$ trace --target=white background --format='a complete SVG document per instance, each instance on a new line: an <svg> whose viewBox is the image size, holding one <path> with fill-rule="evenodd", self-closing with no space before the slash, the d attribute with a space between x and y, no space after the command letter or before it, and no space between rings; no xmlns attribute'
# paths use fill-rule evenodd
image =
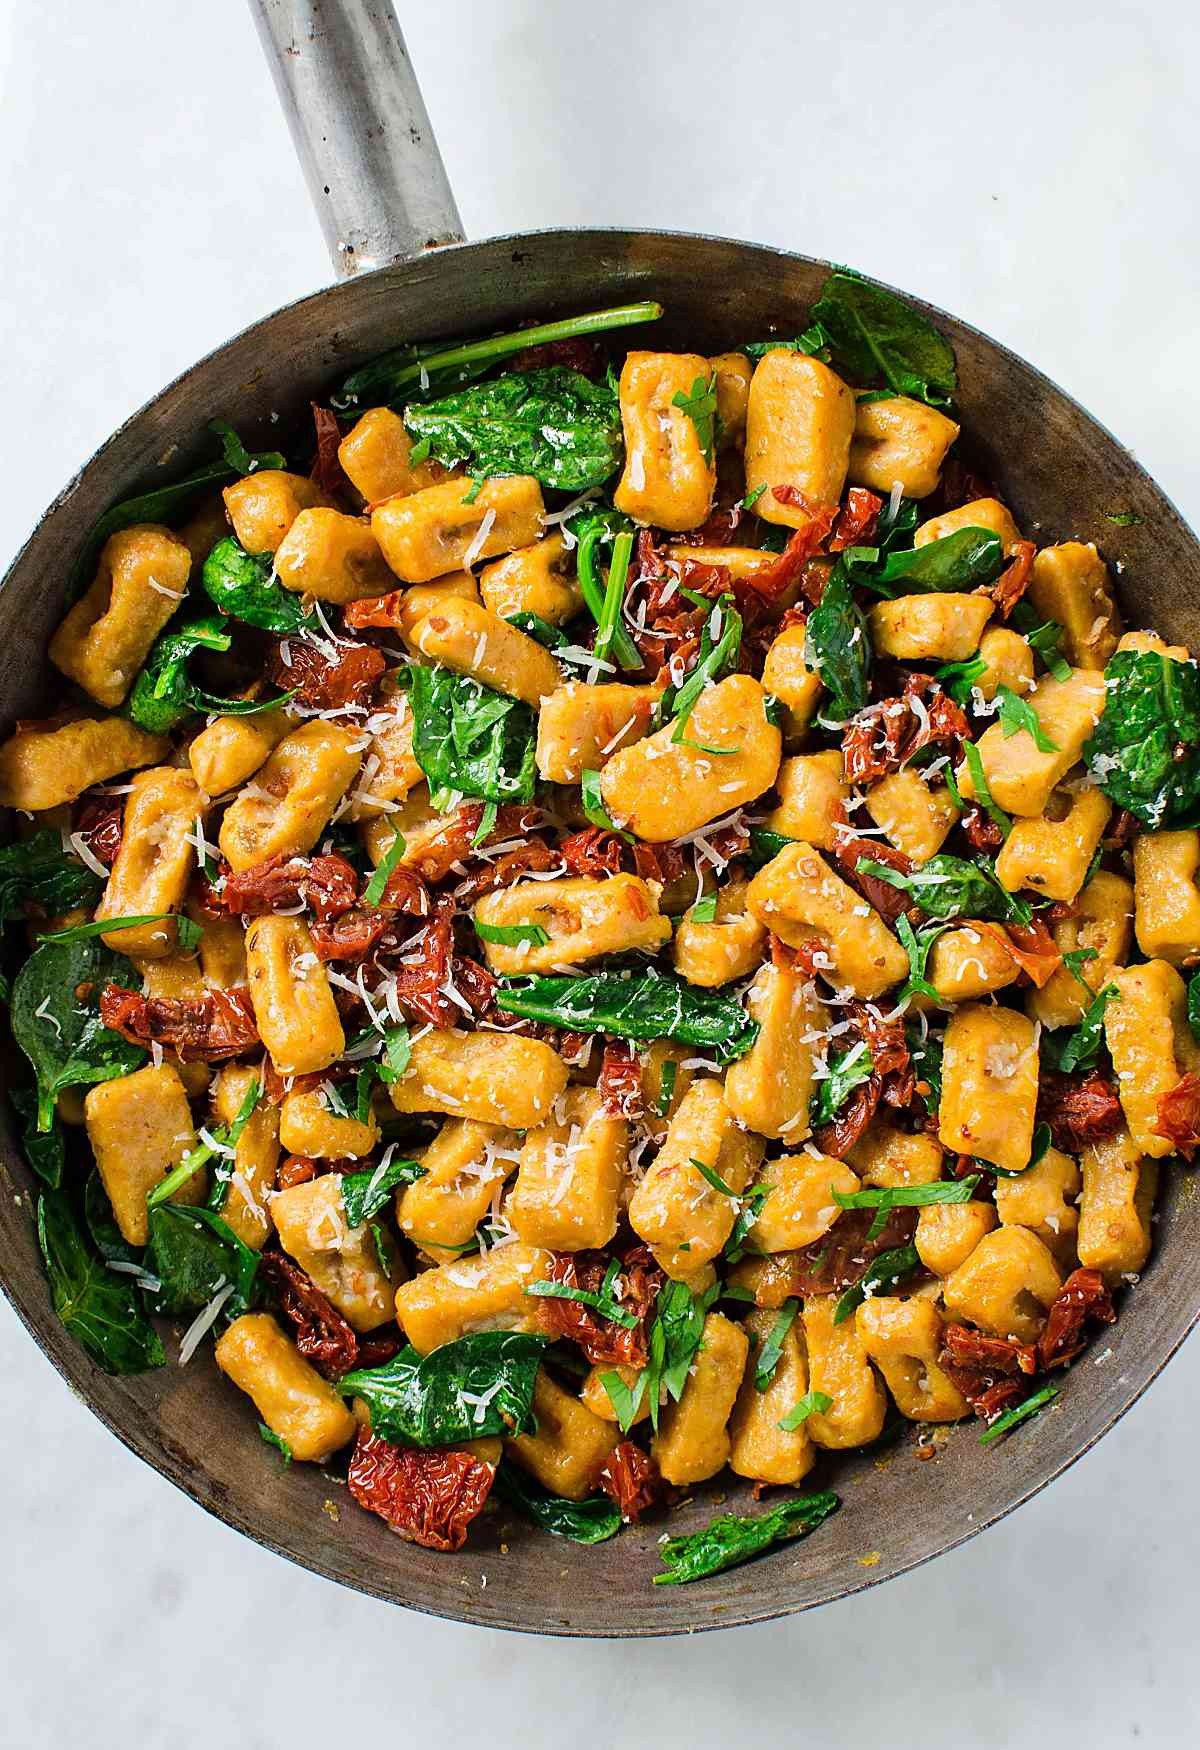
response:
<svg viewBox="0 0 1200 1750"><path fill-rule="evenodd" d="M240 1541L139 1465L77 1404L4 1307L0 1312L0 1528L5 1558L0 1742L7 1746L171 1744L173 1750L391 1742L462 1732L530 1750L584 1740L603 1750L637 1740L728 1746L747 1733L820 1747L921 1738L928 1750L1021 1743L1194 1745L1197 1692L1196 1478L1200 1344L1193 1343L1103 1446L1013 1520L921 1573L815 1616L683 1642L621 1645L544 1642L430 1622L342 1592ZM1083 0L991 0L892 8L873 0L764 0L743 9L707 0L442 0L401 9L469 235L553 224L643 224L737 234L850 263L957 311L1037 362L1131 444L1195 524L1200 517L1200 452L1194 428L1200 258L1196 8ZM94 444L169 377L254 317L327 280L329 270L260 51L240 0L0 0L0 431L0 564Z"/></svg>

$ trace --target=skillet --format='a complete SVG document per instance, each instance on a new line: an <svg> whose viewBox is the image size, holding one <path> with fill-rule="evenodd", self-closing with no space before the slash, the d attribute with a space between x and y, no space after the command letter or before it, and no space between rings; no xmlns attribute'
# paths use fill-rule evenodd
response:
<svg viewBox="0 0 1200 1750"><path fill-rule="evenodd" d="M650 344L716 353L750 334L798 331L830 265L804 256L717 237L650 231L553 230L467 244L425 109L388 0L251 0L340 282L256 322L175 380L108 439L49 507L0 586L0 733L45 704L45 646L67 603L70 570L91 525L110 504L157 480L175 478L200 459L207 421L218 414L271 444L348 370L402 341L468 336L651 297L667 308ZM1002 1518L1087 1451L1139 1397L1188 1334L1200 1305L1200 1251L1187 1176L1166 1176L1152 1259L1111 1334L1108 1364L1073 1370L1056 1404L1010 1442L981 1448L970 1425L956 1428L931 1463L918 1463L910 1440L837 1459L844 1509L810 1540L689 1588L652 1588L658 1525L627 1529L618 1540L589 1549L509 1525L484 1518L460 1555L435 1555L388 1536L375 1518L352 1509L338 1480L311 1465L281 1473L261 1444L252 1411L203 1359L122 1381L100 1373L54 1318L30 1220L30 1174L0 1105L0 1285L39 1346L90 1408L130 1449L226 1523L315 1572L383 1599L464 1622L562 1635L653 1636L759 1621L847 1596L928 1561ZM1113 436L1034 368L964 322L910 298L949 338L958 356L960 417L980 463L1023 526L1037 526L1040 540L1094 539L1123 570L1125 616L1187 644L1200 642L1200 545L1168 499ZM717 1510L711 1487L673 1519L672 1530L694 1530ZM750 1510L749 1484L716 1486L733 1510ZM1132 511L1141 522L1117 527L1104 514Z"/></svg>

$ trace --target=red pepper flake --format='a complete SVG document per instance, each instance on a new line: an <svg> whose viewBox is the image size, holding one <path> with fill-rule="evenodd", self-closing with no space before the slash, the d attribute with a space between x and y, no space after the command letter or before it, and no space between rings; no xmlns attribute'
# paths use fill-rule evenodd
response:
<svg viewBox="0 0 1200 1750"><path fill-rule="evenodd" d="M1189 1072L1172 1088L1159 1097L1154 1133L1171 1141L1189 1163L1200 1145L1200 1074Z"/></svg>
<svg viewBox="0 0 1200 1750"><path fill-rule="evenodd" d="M632 1440L624 1440L613 1449L599 1475L599 1486L614 1500L625 1522L637 1523L643 1513L653 1508L662 1497L664 1486L655 1461Z"/></svg>
<svg viewBox="0 0 1200 1750"><path fill-rule="evenodd" d="M280 1252L271 1251L261 1254L260 1271L279 1298L281 1309L294 1328L296 1345L300 1353L327 1379L337 1379L357 1365L358 1340L350 1324L297 1264Z"/></svg>
<svg viewBox="0 0 1200 1750"><path fill-rule="evenodd" d="M1077 1356L1085 1346L1084 1333L1088 1320L1106 1324L1114 1323L1117 1316L1111 1294L1100 1272L1080 1267L1068 1276L1048 1310L1044 1329L1039 1344L1039 1356L1043 1370L1066 1364Z"/></svg>
<svg viewBox="0 0 1200 1750"><path fill-rule="evenodd" d="M103 1023L133 1043L146 1046L156 1042L174 1051L182 1061L214 1061L242 1055L260 1042L258 1031L248 991L241 987L209 990L202 997L185 999L150 998L109 982L100 995L100 1013Z"/></svg>
<svg viewBox="0 0 1200 1750"><path fill-rule="evenodd" d="M348 1489L360 1505L384 1518L393 1530L408 1541L439 1551L453 1551L463 1548L469 1526L483 1508L494 1481L495 1467L466 1450L398 1448L360 1427L347 1475Z"/></svg>
<svg viewBox="0 0 1200 1750"><path fill-rule="evenodd" d="M258 917L305 904L323 924L349 911L354 906L358 891L359 878L352 864L338 853L306 858L278 853L245 871L227 871L220 892L215 894L215 901L226 914Z"/></svg>

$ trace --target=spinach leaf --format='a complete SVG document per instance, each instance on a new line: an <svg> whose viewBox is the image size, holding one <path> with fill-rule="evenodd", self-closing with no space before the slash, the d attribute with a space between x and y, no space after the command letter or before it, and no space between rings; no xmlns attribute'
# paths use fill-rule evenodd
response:
<svg viewBox="0 0 1200 1750"><path fill-rule="evenodd" d="M1196 1040L1200 1043L1200 968L1190 976L1187 988L1187 1016L1191 1033Z"/></svg>
<svg viewBox="0 0 1200 1750"><path fill-rule="evenodd" d="M373 1170L344 1174L341 1179L343 1206L348 1227L355 1228L378 1213L386 1204L394 1188L401 1184L411 1184L425 1176L427 1170L412 1159L396 1158L387 1162L386 1157Z"/></svg>
<svg viewBox="0 0 1200 1750"><path fill-rule="evenodd" d="M580 1501L573 1501L552 1495L519 1466L504 1461L497 1470L492 1493L543 1529L581 1544L595 1544L609 1539L622 1528L621 1512L607 1495L596 1495Z"/></svg>
<svg viewBox="0 0 1200 1750"><path fill-rule="evenodd" d="M456 1445L465 1440L523 1432L535 1426L532 1405L534 1386L546 1345L545 1337L510 1331L484 1331L458 1338L423 1356L410 1345L384 1365L350 1371L335 1383L343 1395L363 1397L370 1413L372 1432L393 1444L422 1448Z"/></svg>
<svg viewBox="0 0 1200 1750"><path fill-rule="evenodd" d="M98 1014L99 995L105 984L112 981L133 989L136 977L132 964L93 937L64 943L44 942L23 965L14 980L10 1010L13 1035L34 1068L38 1090L37 1131L45 1134L50 1128L57 1096L68 1086L88 1086L131 1073L145 1062L146 1052L103 1025Z"/></svg>
<svg viewBox="0 0 1200 1750"><path fill-rule="evenodd" d="M1017 615L1014 611L1013 621L1016 629L1023 633L1031 650L1038 654L1053 677L1059 680L1070 679L1071 666L1061 654L1060 646L1065 633L1064 628L1056 622L1050 621L1028 626L1017 623ZM1037 621L1031 609L1029 616L1030 621ZM1027 604L1021 602L1016 605L1018 610Z"/></svg>
<svg viewBox="0 0 1200 1750"><path fill-rule="evenodd" d="M654 1584L681 1584L705 1578L746 1561L772 1545L806 1536L837 1509L841 1500L829 1492L788 1500L762 1515L742 1516L727 1513L714 1519L703 1530L687 1535L667 1538L658 1546L666 1571L654 1576Z"/></svg>
<svg viewBox="0 0 1200 1750"><path fill-rule="evenodd" d="M610 622L612 656L623 670L633 672L643 667L643 660L619 614L612 616L609 587L600 580L599 567L602 560L608 560L610 584L615 566L622 591L628 568L628 557L618 566L616 556L617 542L621 541L624 556L636 533L636 527L631 520L608 504L595 504L571 518L565 526L576 542L576 576L584 602L599 628L605 626L606 614Z"/></svg>
<svg viewBox="0 0 1200 1750"><path fill-rule="evenodd" d="M1066 1074L1094 1067L1105 1039L1104 1018L1108 1003L1119 994L1116 985L1108 985L1093 997L1076 1028L1071 1030L1061 1029L1043 1034L1040 1043L1042 1065ZM1189 986L1189 1020L1191 1016L1191 990Z"/></svg>
<svg viewBox="0 0 1200 1750"><path fill-rule="evenodd" d="M690 1368L702 1340L706 1315L720 1296L720 1284L715 1282L702 1294L694 1294L685 1283L673 1280L664 1285L656 1300L654 1317L648 1333L648 1363L643 1375L653 1427L657 1432L661 1400L678 1401L686 1384Z"/></svg>
<svg viewBox="0 0 1200 1750"><path fill-rule="evenodd" d="M905 1032L917 1083L927 1085L930 1092L921 1095L929 1115L935 1115L940 1104L942 1090L942 1063L943 1049L942 1042L926 1032L923 1037L919 1024L912 1024L906 1027Z"/></svg>
<svg viewBox="0 0 1200 1750"><path fill-rule="evenodd" d="M65 1164L65 1144L63 1130L55 1117L48 1130L39 1132L36 1126L37 1116L37 1097L29 1088L15 1088L10 1091L10 1100L21 1122L21 1143L27 1162L41 1181L51 1189L57 1189L61 1183Z"/></svg>
<svg viewBox="0 0 1200 1750"><path fill-rule="evenodd" d="M500 803L530 801L534 795L536 719L529 706L448 669L416 666L411 671L410 698L414 720L412 753L434 787Z"/></svg>
<svg viewBox="0 0 1200 1750"><path fill-rule="evenodd" d="M153 1309L162 1316L177 1316L205 1308L227 1286L233 1290L221 1308L222 1321L232 1321L262 1302L263 1294L257 1278L259 1254L245 1245L217 1213L209 1209L162 1202L148 1207L149 1238L145 1256L145 1269L161 1281Z"/></svg>
<svg viewBox="0 0 1200 1750"><path fill-rule="evenodd" d="M187 953L196 948L203 935L203 927L187 917L176 913L166 912L107 919L94 919L87 923L69 927L63 930L39 934L38 942L70 943L93 937L101 937L146 925L170 920L176 927L178 945L181 951Z"/></svg>
<svg viewBox="0 0 1200 1750"><path fill-rule="evenodd" d="M83 1200L83 1216L85 1227L93 1245L106 1264L137 1265L140 1271L140 1249L132 1246L124 1239L116 1222L109 1198L97 1168L93 1167L88 1174L84 1187Z"/></svg>
<svg viewBox="0 0 1200 1750"><path fill-rule="evenodd" d="M692 711L707 687L735 669L741 645L743 622L731 595L722 595L705 621L701 634L701 644L695 666L679 686L668 686L660 697L656 710L657 721L664 722L673 717L677 720L672 741L718 754L736 752L736 749L703 747L700 743L686 742L686 727Z"/></svg>
<svg viewBox="0 0 1200 1750"><path fill-rule="evenodd" d="M921 1261L915 1246L911 1244L882 1252L870 1263L858 1281L846 1289L838 1299L834 1314L834 1324L844 1323L867 1298L869 1294L884 1288L894 1286L911 1275L921 1267Z"/></svg>
<svg viewBox="0 0 1200 1750"><path fill-rule="evenodd" d="M220 712L227 715L251 715L277 708L294 696L294 691L263 700L230 699L210 694L191 680L187 663L200 647L225 653L234 642L221 619L212 615L165 632L155 642L145 664L136 677L124 710L131 720L152 734L168 734L190 715L197 712Z"/></svg>
<svg viewBox="0 0 1200 1750"><path fill-rule="evenodd" d="M1006 841L1013 829L1013 821L995 802L990 789L978 745L971 740L962 745L966 764L978 802L999 829ZM963 801L956 782L951 789L956 806L960 806Z"/></svg>
<svg viewBox="0 0 1200 1750"><path fill-rule="evenodd" d="M821 715L835 723L843 723L865 707L869 697L869 676L873 657L865 616L853 598L846 564L840 558L830 575L820 603L808 618L804 661L818 673L828 696Z"/></svg>
<svg viewBox="0 0 1200 1750"><path fill-rule="evenodd" d="M940 852L908 875L868 858L859 858L857 870L880 879L910 895L930 918L948 921L962 917L986 920L1030 923L1033 913L1025 901L1004 889L989 866Z"/></svg>
<svg viewBox="0 0 1200 1750"><path fill-rule="evenodd" d="M564 366L550 366L528 372L513 372L459 390L436 401L408 406L403 417L409 433L427 446L427 453L448 467L467 462L473 474L534 476L547 488L577 493L604 483L619 467L622 450L621 415L616 391L608 381L596 382Z"/></svg>
<svg viewBox="0 0 1200 1750"><path fill-rule="evenodd" d="M874 1070L873 1057L866 1043L860 1042L844 1050L832 1052L828 1061L828 1075L819 1081L811 1102L810 1121L814 1128L832 1122L854 1088L869 1080Z"/></svg>
<svg viewBox="0 0 1200 1750"><path fill-rule="evenodd" d="M791 1410L778 1423L779 1429L790 1432L794 1431L804 1423L812 1414L824 1414L832 1407L833 1399L827 1394L820 1391L811 1391L806 1393Z"/></svg>
<svg viewBox="0 0 1200 1750"><path fill-rule="evenodd" d="M789 845L798 841L781 834L761 828L751 828L748 847L749 861L752 869L760 868L770 861Z"/></svg>
<svg viewBox="0 0 1200 1750"><path fill-rule="evenodd" d="M519 611L504 616L507 622L526 634L544 647L552 651L569 644L570 640L558 627L551 624L540 616L530 611Z"/></svg>
<svg viewBox="0 0 1200 1750"><path fill-rule="evenodd" d="M756 364L768 353L777 350L787 350L821 358L823 362L828 362L830 343L829 337L819 323L814 323L799 336L789 339L780 338L742 344L736 350L744 353Z"/></svg>
<svg viewBox="0 0 1200 1750"><path fill-rule="evenodd" d="M29 838L0 847L0 931L13 922L25 922L25 902L32 902L51 915L82 907L92 908L104 886L102 880L76 858L63 852L59 834L41 828Z"/></svg>
<svg viewBox="0 0 1200 1750"><path fill-rule="evenodd" d="M1002 1415L979 1436L980 1444L989 1444L1004 1436L1013 1428L1037 1413L1059 1395L1060 1387L1045 1386Z"/></svg>
<svg viewBox="0 0 1200 1750"><path fill-rule="evenodd" d="M970 704L972 689L977 681L987 672L988 662L977 654L969 659L943 664L934 671L934 678L942 682L945 692L959 704L965 707Z"/></svg>
<svg viewBox="0 0 1200 1750"><path fill-rule="evenodd" d="M223 455L221 460L203 464L178 480L160 485L113 505L93 527L72 570L72 594L79 594L88 580L88 574L106 541L115 533L141 523L170 523L190 507L201 494L256 468L282 469L286 467L285 457L275 452L249 454L225 421L212 421L209 428L222 438Z"/></svg>
<svg viewBox="0 0 1200 1750"><path fill-rule="evenodd" d="M1185 829L1200 825L1200 673L1194 660L1181 663L1156 651L1118 651L1105 670L1106 700L1104 711L1083 751L1092 778L1107 797L1153 830Z"/></svg>
<svg viewBox="0 0 1200 1750"><path fill-rule="evenodd" d="M415 391L420 394L472 380L506 357L533 347L656 320L664 314L662 305L646 300L463 343L412 345L396 348L355 371L332 399L332 406L339 412L401 402Z"/></svg>
<svg viewBox="0 0 1200 1750"><path fill-rule="evenodd" d="M507 1012L584 1033L600 1032L641 1041L669 1039L712 1049L718 1061L726 1064L746 1054L758 1036L759 1028L737 1001L716 991L696 989L676 977L649 970L639 975L614 972L580 976L533 976L499 980L494 998L498 1007Z"/></svg>
<svg viewBox="0 0 1200 1750"><path fill-rule="evenodd" d="M911 995L921 994L941 1005L942 999L935 987L925 976L929 954L934 943L947 926L942 922L918 931L914 930L907 917L902 913L896 920L896 933L906 951L909 961L909 976L897 997L899 1003Z"/></svg>
<svg viewBox="0 0 1200 1750"><path fill-rule="evenodd" d="M288 1442L281 1436L276 1433L261 1421L258 1425L260 1435L265 1443L273 1447L280 1453L282 1460L282 1468L287 1469L293 1459L293 1452Z"/></svg>
<svg viewBox="0 0 1200 1750"><path fill-rule="evenodd" d="M972 1174L961 1179L914 1185L908 1184L878 1188L861 1189L852 1193L843 1193L831 1186L833 1200L842 1210L873 1208L877 1213L867 1236L868 1241L876 1237L886 1224L887 1213L893 1208L965 1203L971 1200L980 1181L980 1174Z"/></svg>
<svg viewBox="0 0 1200 1750"><path fill-rule="evenodd" d="M895 393L939 406L947 406L956 391L957 380L954 350L927 319L890 291L870 284L848 271L837 271L827 280L811 313L827 337L835 367L861 387L884 383Z"/></svg>
<svg viewBox="0 0 1200 1750"><path fill-rule="evenodd" d="M740 1205L734 1226L721 1255L729 1263L738 1262L746 1253L758 1250L748 1244L749 1234L757 1222L770 1191L770 1186L758 1185L751 1188L741 1196ZM660 1116L665 1116L670 1104L669 1096L665 1104L660 1100ZM670 1088L673 1093L674 1079L672 1075ZM665 1070L669 1066L664 1065L664 1087L666 1083Z"/></svg>
<svg viewBox="0 0 1200 1750"><path fill-rule="evenodd" d="M915 594L950 592L968 593L993 581L1004 568L1005 558L1002 540L992 531L977 527L964 527L943 538L918 547L889 554L878 569L852 556L872 549L851 549L847 564L854 580L886 600Z"/></svg>
<svg viewBox="0 0 1200 1750"><path fill-rule="evenodd" d="M285 589L273 575L273 554L251 555L232 537L226 537L215 545L204 564L202 578L204 590L221 613L241 622L285 636L320 629L317 617L302 612L300 596Z"/></svg>
<svg viewBox="0 0 1200 1750"><path fill-rule="evenodd" d="M67 1192L49 1188L39 1195L36 1228L56 1314L66 1329L79 1341L93 1361L109 1375L138 1374L163 1365L166 1359L158 1337L142 1309L131 1282L113 1274L89 1247Z"/></svg>

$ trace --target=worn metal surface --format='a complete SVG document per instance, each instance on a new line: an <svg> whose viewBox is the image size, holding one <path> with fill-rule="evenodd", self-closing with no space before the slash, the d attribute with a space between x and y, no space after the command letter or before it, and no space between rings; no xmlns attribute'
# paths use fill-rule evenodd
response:
<svg viewBox="0 0 1200 1750"><path fill-rule="evenodd" d="M1058 1403L1009 1441L981 1448L973 1425L953 1429L933 1462L918 1463L908 1430L891 1447L823 1460L810 1481L842 1493L844 1510L806 1542L690 1588L652 1588L659 1525L630 1530L610 1543L586 1550L506 1519L483 1522L461 1555L436 1555L405 1544L352 1504L338 1480L311 1466L281 1471L259 1438L252 1404L220 1378L207 1354L132 1381L113 1381L94 1368L53 1317L29 1218L31 1177L10 1135L6 1106L0 1119L0 1281L33 1337L81 1396L131 1449L224 1521L313 1570L382 1598L459 1620L547 1633L614 1636L666 1634L754 1621L839 1598L924 1562L996 1521L1075 1460L1132 1404L1190 1330L1200 1301L1200 1252L1186 1174L1166 1173L1153 1258L1115 1326L1095 1347L1110 1358L1071 1370ZM281 433L352 366L402 340L469 334L653 295L668 307L654 340L704 352L800 327L827 265L749 244L677 234L585 231L540 233L457 247L324 290L258 323L170 385L107 443L48 511L0 588L0 700L4 730L46 695L44 646L63 609L67 574L88 527L109 504L167 469L181 473L201 450L206 420L220 414L278 444ZM1110 562L1120 562L1126 615L1187 643L1200 641L1200 547L1172 505L1117 441L1038 372L968 326L930 311L957 348L963 428L1023 526L1044 542L1073 536L1098 542ZM742 1511L752 1507L748 1486L722 1479L672 1519L672 1530L698 1527L715 1511L714 1492ZM1134 511L1143 521L1121 528L1105 519L1107 511Z"/></svg>

